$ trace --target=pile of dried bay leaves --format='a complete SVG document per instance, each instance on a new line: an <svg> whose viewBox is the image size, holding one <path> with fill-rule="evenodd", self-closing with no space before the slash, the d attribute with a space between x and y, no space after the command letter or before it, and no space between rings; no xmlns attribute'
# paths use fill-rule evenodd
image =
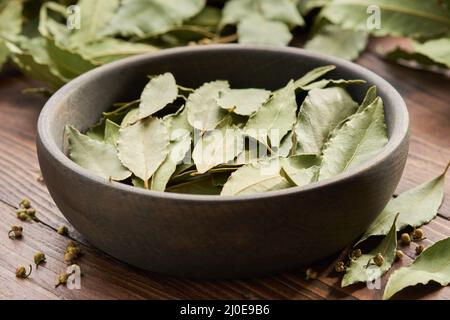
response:
<svg viewBox="0 0 450 320"><path fill-rule="evenodd" d="M360 164L375 156L387 143L387 137L383 103L376 93L376 87L371 87L363 101L356 103L344 88L348 85L357 85L365 82L361 80L328 80L319 78L336 67L324 66L312 70L296 81L291 80L286 86L273 92L262 89L231 89L228 81L219 80L206 83L194 90L177 85L174 76L170 73L151 77L138 100L119 105L111 111L104 113L101 121L84 135L71 126L67 128L70 158L81 166L104 178L119 181L154 190L181 193L235 195L257 193L304 185L331 177Z"/></svg>
<svg viewBox="0 0 450 320"><path fill-rule="evenodd" d="M129 56L176 46L238 42L244 44L260 44L276 46L300 45L302 41L293 41L293 35L307 33L306 48L353 60L366 48L369 35L378 36L401 36L413 39L411 51L407 52L400 48L388 53L387 57L397 60L415 60L424 65L435 65L447 69L450 65L450 0L435 1L409 0L210 0L62 0L56 1L34 0L0 0L0 69L8 57L28 75L45 83L48 90L53 91L71 79L97 66Z"/></svg>

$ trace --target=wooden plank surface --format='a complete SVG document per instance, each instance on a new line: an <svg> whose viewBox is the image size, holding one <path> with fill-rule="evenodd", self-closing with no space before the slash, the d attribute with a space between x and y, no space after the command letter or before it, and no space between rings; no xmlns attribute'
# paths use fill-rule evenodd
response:
<svg viewBox="0 0 450 320"><path fill-rule="evenodd" d="M203 281L173 278L139 270L118 261L93 248L69 225L71 234L81 244L84 254L79 262L83 273L81 290L69 290L63 287L54 288L57 275L67 267L63 260L64 251L68 240L47 227L37 223L24 223L24 239L19 241L10 240L7 235L10 225L19 223L15 216L15 207L22 197L29 197L42 220L54 227L68 223L56 207L49 195L44 184L37 180L40 173L36 155L35 140L37 117L46 99L35 96L22 94L21 90L33 86L32 82L15 72L0 76L0 299L219 299L381 299L382 290L370 290L364 285L358 285L343 289L339 286L340 278L329 270L336 256L314 266L320 273L319 279L306 282L303 269L271 277L247 280L221 281ZM410 69L380 60L372 50L365 53L358 62L379 74L393 84L406 100L411 118L411 142L410 153L405 172L397 191L401 192L440 174L450 158L450 79L444 75ZM450 236L450 182L445 187L446 198L440 209L438 218L424 228L428 239L424 242L427 246L440 239ZM450 299L450 288L441 288L437 286L424 286L406 290L395 298ZM31 279L21 280L15 278L15 268L19 265L28 265L36 251L43 251L47 257L47 263L32 274ZM396 264L393 269L409 264L415 256L413 246L404 249L406 256L402 262ZM382 287L388 277L384 276L382 280Z"/></svg>

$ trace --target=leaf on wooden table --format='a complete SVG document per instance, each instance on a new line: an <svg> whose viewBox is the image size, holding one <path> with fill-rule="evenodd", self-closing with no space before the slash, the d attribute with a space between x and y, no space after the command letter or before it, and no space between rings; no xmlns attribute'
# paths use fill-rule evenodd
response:
<svg viewBox="0 0 450 320"><path fill-rule="evenodd" d="M377 247L366 254L361 255L359 258L351 260L350 266L347 269L341 283L342 288L355 283L373 281L379 278L390 269L395 259L395 255L397 244L396 221L394 216L394 220L387 235L386 236ZM383 265L379 266L373 263L373 258L380 253L384 259Z"/></svg>
<svg viewBox="0 0 450 320"><path fill-rule="evenodd" d="M377 98L374 102L363 111L355 115L338 129L333 134L329 141L324 146L322 163L319 175L319 181L336 175L363 163L372 158L386 145L388 140L385 121L383 103L381 98Z"/></svg>
<svg viewBox="0 0 450 320"><path fill-rule="evenodd" d="M295 131L298 144L297 145L296 154L320 154L329 136L339 123L356 112L358 105L344 89L337 87L330 87L330 88L310 90L301 107L295 127Z"/></svg>
<svg viewBox="0 0 450 320"><path fill-rule="evenodd" d="M295 81L294 84L295 88L298 88L303 87L315 81L326 74L335 69L336 69L336 66L332 65L328 65L324 66L318 67L308 72L300 78Z"/></svg>
<svg viewBox="0 0 450 320"><path fill-rule="evenodd" d="M142 119L152 115L162 109L169 104L176 100L178 95L178 88L174 76L170 73L167 73L153 77L145 87L142 93L140 98L141 102L139 106L139 118Z"/></svg>
<svg viewBox="0 0 450 320"><path fill-rule="evenodd" d="M450 270L449 266L450 260L450 237L435 243L422 252L410 266L401 268L392 273L386 285L383 296L383 299L390 299L393 295L407 287L414 286L418 284L423 284L425 285L431 282L436 282L443 286L447 286L450 282Z"/></svg>
<svg viewBox="0 0 450 320"><path fill-rule="evenodd" d="M222 20L222 25L231 24L237 24L242 21L245 21L249 16L257 14L269 20L278 21L294 26L303 25L304 21L296 7L293 1L287 0L280 0L276 1L268 0L230 0L224 5Z"/></svg>
<svg viewBox="0 0 450 320"><path fill-rule="evenodd" d="M258 140L266 146L268 142L268 138L272 147L278 147L284 136L289 132L296 120L296 113L297 107L294 82L290 81L287 86L275 92L271 98L257 113L250 117L244 129L245 134Z"/></svg>
<svg viewBox="0 0 450 320"><path fill-rule="evenodd" d="M379 236L387 233L396 213L400 213L397 224L397 232L409 226L418 227L429 222L434 219L443 200L444 194L444 186L445 176L450 165L449 163L443 173L437 177L405 192L390 201L374 222L370 226L355 246L372 236Z"/></svg>
<svg viewBox="0 0 450 320"><path fill-rule="evenodd" d="M119 0L80 0L77 5L79 6L81 23L80 29L76 29L71 36L71 44L76 46L80 44L92 42L100 38L100 33L110 22L119 6Z"/></svg>
<svg viewBox="0 0 450 320"><path fill-rule="evenodd" d="M321 14L335 24L339 24L346 29L367 30L369 25L375 26L368 31L378 36L384 36L388 35L397 36L403 36L415 38L426 38L433 37L448 33L450 29L450 20L449 9L444 7L444 4L440 1L422 1L400 0L335 0L323 8ZM377 8L380 10L379 21L379 26L377 29L377 16L373 11L368 13L368 8Z"/></svg>
<svg viewBox="0 0 450 320"><path fill-rule="evenodd" d="M328 24L322 27L311 39L307 41L304 47L306 49L322 53L328 54L348 60L353 60L359 57L360 53L365 49L368 41L368 32L359 30L344 29L337 25Z"/></svg>
<svg viewBox="0 0 450 320"><path fill-rule="evenodd" d="M17 35L21 32L23 19L22 16L23 2L18 0L8 1L9 2L0 3L0 71L3 65L6 61L9 55L9 52L4 39L10 40L11 41L15 39Z"/></svg>
<svg viewBox="0 0 450 320"><path fill-rule="evenodd" d="M159 48L147 44L131 42L113 38L104 38L96 41L80 45L77 49L81 56L95 64L104 64L135 55L158 51Z"/></svg>
<svg viewBox="0 0 450 320"><path fill-rule="evenodd" d="M66 126L66 134L68 135L69 145L69 157L76 163L87 170L95 174L104 178L119 181L123 180L131 176L131 172L124 167L118 158L116 148L110 144L92 139L85 135L81 134L78 130L71 126Z"/></svg>
<svg viewBox="0 0 450 320"><path fill-rule="evenodd" d="M119 138L117 144L119 158L124 165L136 176L144 181L146 188L148 188L148 182L150 178L166 158L169 151L169 134L161 119L149 117L126 127L122 127L119 132Z"/></svg>
<svg viewBox="0 0 450 320"><path fill-rule="evenodd" d="M292 39L292 35L287 25L281 22L269 20L259 15L252 15L239 23L237 27L238 39L239 43L244 44L264 45L281 46L286 46Z"/></svg>
<svg viewBox="0 0 450 320"><path fill-rule="evenodd" d="M412 51L406 51L400 48L396 48L396 49L386 54L387 59L396 61L401 60L413 60L420 64L425 66L434 65L445 68L450 68L450 38L443 38L439 39L435 39L431 40L421 43L413 41L412 44Z"/></svg>
<svg viewBox="0 0 450 320"><path fill-rule="evenodd" d="M228 89L230 90L221 91L217 100L218 105L222 108L226 110L230 110L235 113L241 115L249 116L258 111L262 106L270 98L271 92L267 90L261 89Z"/></svg>
<svg viewBox="0 0 450 320"><path fill-rule="evenodd" d="M182 1L166 0L123 0L119 10L111 20L109 25L103 31L102 35L120 35L125 37L132 36L144 37L148 35L157 35L168 31L174 26L180 25L183 21L195 16L205 7L206 0L186 0Z"/></svg>
<svg viewBox="0 0 450 320"><path fill-rule="evenodd" d="M158 191L164 191L171 177L175 171L178 164L185 158L186 154L190 149L191 145L191 137L189 133L186 133L184 136L180 137L176 140L171 142L169 146L169 152L166 159L164 161L158 168L152 177L150 185L150 189Z"/></svg>
<svg viewBox="0 0 450 320"><path fill-rule="evenodd" d="M220 92L228 89L230 84L226 81L214 81L212 82L206 83L189 95L186 105L188 120L191 126L202 131L207 131L215 129L216 127L224 117L226 113L223 109L218 106L217 101Z"/></svg>
<svg viewBox="0 0 450 320"><path fill-rule="evenodd" d="M292 185L285 178L280 175L280 167L279 158L244 165L233 173L225 184L220 195L239 195L260 193L287 188Z"/></svg>
<svg viewBox="0 0 450 320"><path fill-rule="evenodd" d="M297 186L301 186L309 184L313 182L317 179L317 175L319 168L320 162L320 158L315 155L300 155L287 158L281 158L281 175L294 185Z"/></svg>

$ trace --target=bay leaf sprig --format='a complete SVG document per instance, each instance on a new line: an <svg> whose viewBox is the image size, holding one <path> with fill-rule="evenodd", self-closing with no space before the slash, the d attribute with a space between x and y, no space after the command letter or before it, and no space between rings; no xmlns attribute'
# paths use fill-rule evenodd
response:
<svg viewBox="0 0 450 320"><path fill-rule="evenodd" d="M346 85L362 85L365 81L342 79L321 79L335 66L323 66L308 72L299 78L288 81L286 85L274 91L258 88L232 88L227 80L212 80L194 89L176 83L175 77L169 73L151 76L139 99L124 103L115 104L112 110L103 113L102 118L84 134L71 126L67 127L69 157L79 165L97 175L111 181L119 181L138 187L159 191L230 195L238 195L272 191L297 186L303 186L341 173L368 160L379 152L387 142L386 128L382 99L376 96L376 88L371 88L362 102L355 102L346 90Z"/></svg>

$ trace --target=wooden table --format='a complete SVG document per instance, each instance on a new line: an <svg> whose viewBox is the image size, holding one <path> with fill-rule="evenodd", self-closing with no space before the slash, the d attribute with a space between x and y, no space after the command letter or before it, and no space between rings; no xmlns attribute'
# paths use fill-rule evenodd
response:
<svg viewBox="0 0 450 320"><path fill-rule="evenodd" d="M329 271L336 256L313 267L322 272L317 280L305 280L304 269L271 277L248 280L220 281L200 281L163 276L140 270L120 262L93 248L67 222L50 197L44 183L37 180L40 175L35 146L36 121L46 99L20 92L34 84L21 75L14 73L0 75L0 298L6 299L381 299L382 290L368 290L365 285L356 285L344 289L340 288L340 278L334 273ZM383 61L372 50L368 50L358 62L379 74L393 84L406 100L411 118L411 142L410 153L405 172L397 191L401 192L440 174L450 159L450 79L444 75L410 69ZM49 228L37 223L21 223L24 227L24 238L19 241L10 240L7 235L10 225L19 224L14 210L20 199L26 196L31 199L41 219L52 226L69 225L71 235L82 244L83 256L79 262L83 273L81 290L69 290L64 287L54 288L58 274L66 268L63 258L66 245L68 240ZM438 217L424 228L427 238L423 244L429 245L438 240L450 236L450 182L448 180L445 191L447 197L440 209ZM442 288L436 285L410 288L395 297L399 298L450 299L450 287ZM19 265L29 265L36 251L43 251L47 257L47 263L34 272L29 279L22 280L15 278L15 268ZM413 246L403 249L407 256L391 270L410 263L415 256ZM382 281L383 287L387 278L383 276Z"/></svg>

